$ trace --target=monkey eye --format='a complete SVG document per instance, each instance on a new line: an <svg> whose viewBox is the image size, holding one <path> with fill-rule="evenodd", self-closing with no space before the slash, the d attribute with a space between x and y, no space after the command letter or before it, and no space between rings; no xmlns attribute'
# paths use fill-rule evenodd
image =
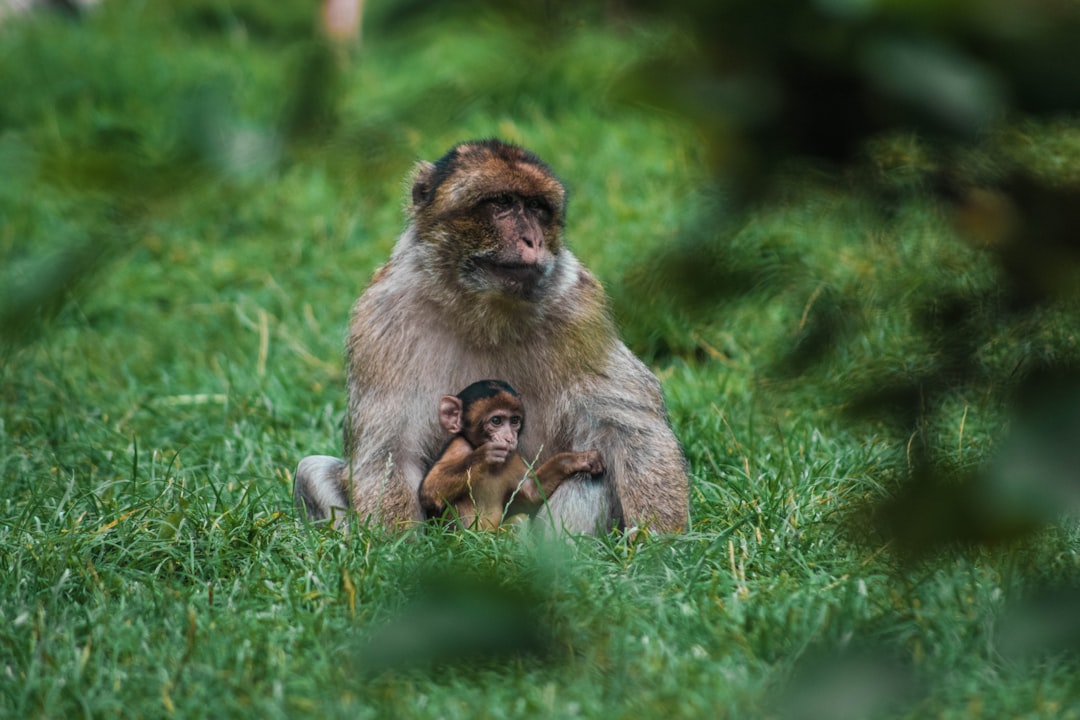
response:
<svg viewBox="0 0 1080 720"><path fill-rule="evenodd" d="M519 416L511 416L510 421L511 425L515 427L520 426L522 422L522 418Z"/></svg>
<svg viewBox="0 0 1080 720"><path fill-rule="evenodd" d="M503 418L499 416L492 416L489 421L492 425L499 426L503 423Z"/></svg>
<svg viewBox="0 0 1080 720"><path fill-rule="evenodd" d="M501 193L490 198L489 201L498 208L510 208L514 203L514 197L508 193Z"/></svg>
<svg viewBox="0 0 1080 720"><path fill-rule="evenodd" d="M527 199L525 204L527 209L546 220L551 217L553 213L551 205L547 201L540 197L533 197Z"/></svg>

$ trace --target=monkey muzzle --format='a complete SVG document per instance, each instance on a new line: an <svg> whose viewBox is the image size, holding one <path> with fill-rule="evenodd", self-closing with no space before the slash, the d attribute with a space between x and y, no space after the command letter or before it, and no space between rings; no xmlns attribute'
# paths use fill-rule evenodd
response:
<svg viewBox="0 0 1080 720"><path fill-rule="evenodd" d="M477 262L478 266L490 277L495 281L504 293L528 299L533 295L549 272L548 267L542 264L536 263L499 262L493 259L484 259Z"/></svg>

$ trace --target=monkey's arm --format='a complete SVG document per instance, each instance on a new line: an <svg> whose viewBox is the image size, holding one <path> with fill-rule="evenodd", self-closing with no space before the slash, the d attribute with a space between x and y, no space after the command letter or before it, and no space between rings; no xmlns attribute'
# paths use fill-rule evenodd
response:
<svg viewBox="0 0 1080 720"><path fill-rule="evenodd" d="M483 448L474 450L465 438L456 437L424 478L418 492L420 505L428 517L440 516L450 506L469 494L471 473L472 469L481 463L484 455Z"/></svg>
<svg viewBox="0 0 1080 720"><path fill-rule="evenodd" d="M532 472L529 478L521 485L520 494L533 503L538 504L550 497L564 480L578 473L588 473L594 476L602 474L605 469L600 454L594 450L579 452L561 452L550 458Z"/></svg>

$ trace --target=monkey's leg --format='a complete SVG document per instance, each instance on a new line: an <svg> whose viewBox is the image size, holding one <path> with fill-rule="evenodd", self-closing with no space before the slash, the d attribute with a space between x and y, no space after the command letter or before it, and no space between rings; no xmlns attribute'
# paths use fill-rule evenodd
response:
<svg viewBox="0 0 1080 720"><path fill-rule="evenodd" d="M347 465L342 459L329 456L308 456L301 460L296 470L294 482L294 500L304 519L313 522L322 521L335 516L342 517L351 504L345 483Z"/></svg>
<svg viewBox="0 0 1080 720"><path fill-rule="evenodd" d="M564 532L570 534L602 534L610 531L613 524L612 517L612 502L610 484L605 481L592 478L586 473L579 473L569 478L560 485L558 491L552 494L540 509L533 520L533 526L539 526L544 532L557 535Z"/></svg>

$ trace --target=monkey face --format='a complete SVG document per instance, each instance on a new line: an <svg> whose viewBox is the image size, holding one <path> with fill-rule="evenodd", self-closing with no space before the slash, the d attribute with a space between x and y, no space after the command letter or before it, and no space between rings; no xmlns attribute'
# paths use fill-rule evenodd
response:
<svg viewBox="0 0 1080 720"><path fill-rule="evenodd" d="M506 294L530 298L553 269L554 257L549 248L553 211L547 199L542 196L525 197L512 192L503 192L481 201L474 214L482 225L478 236L488 241L470 257L467 268L481 274L486 283L499 289Z"/></svg>
<svg viewBox="0 0 1080 720"><path fill-rule="evenodd" d="M486 415L483 422L483 434L488 442L504 443L510 446L511 451L515 451L517 447L519 434L522 426L523 418L519 415L506 408L498 408Z"/></svg>
<svg viewBox="0 0 1080 720"><path fill-rule="evenodd" d="M478 293L492 292L528 300L539 300L554 270L561 247L566 190L544 163L527 151L495 140L461 144L435 163L421 163L416 172L413 189L413 210L419 238L435 243L441 268L461 286Z"/></svg>

